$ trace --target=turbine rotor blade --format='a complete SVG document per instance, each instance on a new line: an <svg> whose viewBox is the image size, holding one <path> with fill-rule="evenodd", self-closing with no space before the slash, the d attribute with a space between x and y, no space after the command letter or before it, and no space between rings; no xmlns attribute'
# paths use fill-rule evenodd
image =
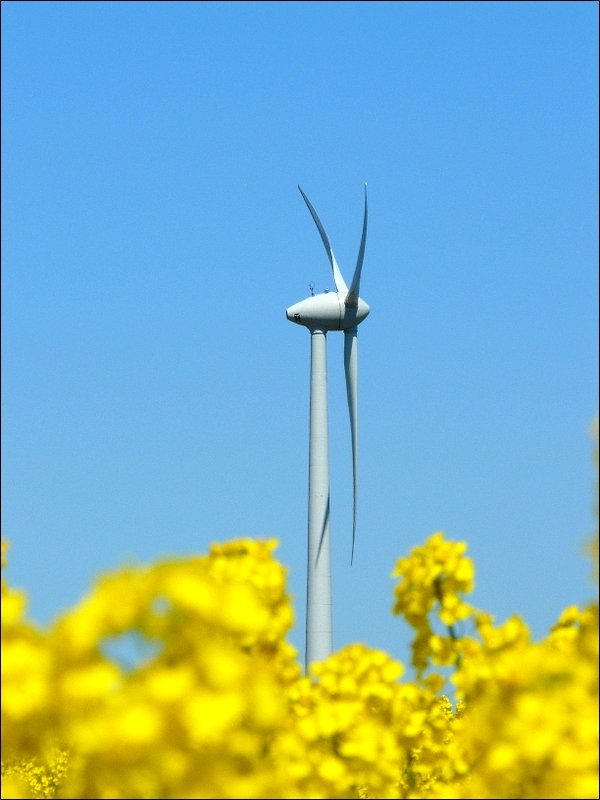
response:
<svg viewBox="0 0 600 800"><path fill-rule="evenodd" d="M300 186L298 186L301 193L317 227L324 245L326 251L332 268L336 291L345 294L349 291L345 282L338 265L330 243L324 228L314 208Z"/></svg>
<svg viewBox="0 0 600 800"><path fill-rule="evenodd" d="M353 473L353 518L351 564L352 564L355 544L357 505L357 327L345 331L344 352L344 361L347 396L350 420L352 447Z"/></svg>
<svg viewBox="0 0 600 800"><path fill-rule="evenodd" d="M355 270L349 291L345 300L345 306L353 308L357 307L358 303L361 273L363 264L366 241L368 215L367 200L367 185L365 182L365 199L363 225L361 241Z"/></svg>

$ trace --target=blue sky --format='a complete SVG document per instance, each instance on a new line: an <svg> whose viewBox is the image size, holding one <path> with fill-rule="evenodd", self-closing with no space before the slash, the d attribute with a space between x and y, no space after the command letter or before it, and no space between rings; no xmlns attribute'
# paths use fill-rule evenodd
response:
<svg viewBox="0 0 600 800"><path fill-rule="evenodd" d="M278 538L298 619L290 638L303 654L306 554L309 334L284 319L287 306L333 284L325 250L296 186L300 183L320 214L347 282L351 279L360 240L364 181L368 183L370 220L361 291L372 312L359 331L359 514L354 564L351 568L352 472L341 335L328 335L334 646L360 640L408 662L408 630L392 614L394 561L436 530L467 542L478 572L473 602L502 619L520 612L540 638L567 604L588 602L596 592L582 548L595 526L591 425L598 409L598 4L590 2L43 2L2 2L2 202L3 536L11 542L9 581L29 591L31 616L44 624L77 601L99 573L124 564L206 552L211 542L244 536Z"/></svg>

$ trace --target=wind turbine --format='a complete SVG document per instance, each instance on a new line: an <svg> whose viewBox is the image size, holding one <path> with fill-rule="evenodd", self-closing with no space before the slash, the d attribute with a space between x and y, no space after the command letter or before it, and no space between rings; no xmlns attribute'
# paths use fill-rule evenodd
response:
<svg viewBox="0 0 600 800"><path fill-rule="evenodd" d="M287 319L308 329L311 335L309 470L307 594L306 629L306 668L310 663L326 658L332 651L331 557L330 550L328 436L327 401L327 361L326 336L328 332L344 330L344 358L347 398L350 417L353 465L353 523L351 564L353 559L356 528L357 496L357 327L370 312L369 305L358 296L365 249L367 226L367 188L365 183L364 216L362 234L355 271L349 289L344 280L325 230L315 210L302 189L298 187L318 229L332 268L335 290L311 296L289 307L286 312Z"/></svg>

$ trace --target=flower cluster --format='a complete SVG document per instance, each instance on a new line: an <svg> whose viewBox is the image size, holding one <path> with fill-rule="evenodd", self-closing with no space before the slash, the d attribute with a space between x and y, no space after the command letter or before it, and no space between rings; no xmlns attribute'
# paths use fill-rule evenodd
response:
<svg viewBox="0 0 600 800"><path fill-rule="evenodd" d="M241 540L213 547L208 556L122 570L103 577L88 596L41 635L20 617L23 608L7 588L8 623L3 630L3 761L12 766L34 756L47 764L50 748L63 747L69 752L69 765L58 794L67 797L257 797L278 795L277 776L263 756L285 713L284 686L298 676L295 654L284 639L293 617L285 587L285 571L271 555L275 542ZM115 644L123 650L137 648L133 661L113 656Z"/></svg>
<svg viewBox="0 0 600 800"><path fill-rule="evenodd" d="M29 797L52 798L56 796L63 781L68 765L68 752L58 749L47 753L44 761L34 757L2 762L2 797L25 798Z"/></svg>
<svg viewBox="0 0 600 800"><path fill-rule="evenodd" d="M598 795L598 603L581 610L575 606L567 607L544 640L533 644L527 625L517 615L496 626L491 615L465 603L463 595L473 589L473 564L465 557L466 543L448 541L438 532L399 563L394 574L402 577L396 588L395 612L403 615L414 629L413 662L421 676L431 665L454 665L451 677L460 706L447 744L446 759L440 762L441 774L431 789L431 796L449 798L590 798ZM473 635L457 635L453 625L459 620L472 622ZM435 634L433 625L441 620L447 627L449 636Z"/></svg>
<svg viewBox="0 0 600 800"><path fill-rule="evenodd" d="M353 643L303 673L287 635L294 620L283 567L274 557L275 541L241 539L212 546L208 555L124 568L101 577L86 598L43 631L26 620L26 596L2 583L2 765L4 798L487 798L594 798L598 797L598 606L567 608L544 640L534 643L525 622L514 616L501 624L464 600L474 586L474 569L464 542L452 542L439 532L396 563L395 610L415 629L412 656L417 678L407 681L403 665L382 651ZM441 691L450 685L453 703ZM436 668L449 672L449 685Z"/></svg>
<svg viewBox="0 0 600 800"><path fill-rule="evenodd" d="M416 788L423 789L442 773L439 764L445 760L453 719L449 701L436 697L435 690L441 684L431 680L427 686L400 682L404 667L382 651L355 644L312 666L311 674L299 680L289 691L290 709L276 740L273 752L288 774L293 777L296 788L291 796L334 798L366 797L381 798L405 797Z"/></svg>
<svg viewBox="0 0 600 800"><path fill-rule="evenodd" d="M598 607L590 606L587 610L567 609L546 640L531 644L523 624L514 619L496 629L485 631L482 646L465 659L453 678L466 709L450 748L450 762L467 764L466 780L458 780L448 797L480 798L493 796L509 798L586 798L598 796Z"/></svg>
<svg viewBox="0 0 600 800"><path fill-rule="evenodd" d="M472 614L473 608L463 600L465 595L474 589L474 566L472 560L465 555L467 543L446 540L442 532L436 532L421 546L415 547L408 557L399 558L391 576L401 578L395 589L395 602L393 613L403 616L417 633L412 646L412 662L421 676L430 660L439 665L449 665L456 661L458 652L455 625ZM448 630L445 636L435 633L434 613Z"/></svg>

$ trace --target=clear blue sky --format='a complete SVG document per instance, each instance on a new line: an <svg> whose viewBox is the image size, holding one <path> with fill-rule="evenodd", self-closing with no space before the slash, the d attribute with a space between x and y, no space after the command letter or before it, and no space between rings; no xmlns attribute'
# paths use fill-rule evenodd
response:
<svg viewBox="0 0 600 800"><path fill-rule="evenodd" d="M580 553L595 524L591 426L598 407L598 6L596 2L2 2L3 536L11 541L9 581L29 590L32 618L44 623L77 601L97 574L123 564L205 552L211 542L242 536L278 538L298 616L291 642L304 651L307 490L309 334L285 320L284 309L309 294L333 285L325 250L296 186L301 184L322 218L347 281L352 277L361 231L364 181L369 185L370 221L361 293L372 309L359 334L359 515L354 566L350 566L352 504L350 439L343 373L343 336L329 334L330 445L335 647L359 640L408 661L408 630L391 615L394 561L436 530L467 541L478 571L474 602L502 619L521 612L539 638L565 606L594 597L590 562Z"/></svg>

